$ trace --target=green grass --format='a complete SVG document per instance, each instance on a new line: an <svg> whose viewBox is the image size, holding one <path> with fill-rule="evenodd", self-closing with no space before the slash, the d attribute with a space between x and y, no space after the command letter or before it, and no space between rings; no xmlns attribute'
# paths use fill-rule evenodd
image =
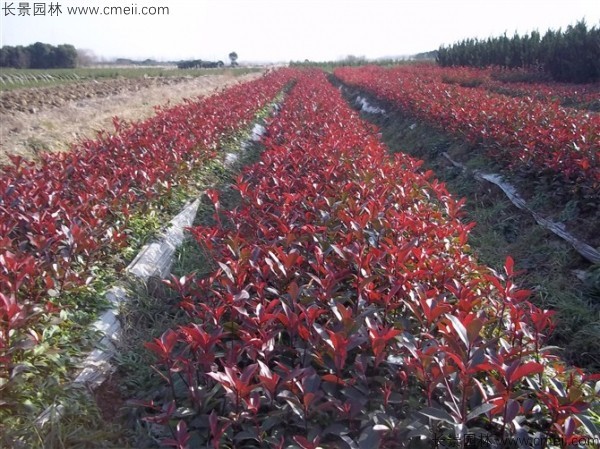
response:
<svg viewBox="0 0 600 449"><path fill-rule="evenodd" d="M489 172L498 172L500 168L484 157L481 150L418 121L413 117L400 111L393 111L386 116L365 115L364 117L380 126L383 139L392 152L402 151L426 162L423 169L432 169L438 179L445 182L448 189L454 196L467 198L464 221L478 223L470 233L469 245L481 263L501 272L507 256L513 256L517 270L524 270L517 278L517 283L522 287L533 291L531 301L539 307L555 310L557 327L549 343L563 348L558 352L570 363L595 371L600 369L600 268L586 263L570 245L536 224L533 218L513 206L500 190L491 184L479 181L452 165L442 155L443 151L449 153L453 159L461 161L471 170L479 169ZM576 214L576 204L571 203L563 211L563 216ZM588 273L588 281L581 281L574 273L576 269ZM348 100L352 101L357 92L346 92Z"/></svg>
<svg viewBox="0 0 600 449"><path fill-rule="evenodd" d="M60 442L64 436L52 420L43 431L34 425L34 418L52 403L66 404L65 415L81 416L79 423L85 428L93 429L93 419L88 422L82 418L95 415L93 405L87 401L72 401L75 396L82 398L77 391L65 386L85 351L90 351L99 337L98 333L88 327L99 313L107 307L107 303L104 299L104 290L114 279L114 271L98 266L94 271L94 279L91 284L81 287L76 291L62 294L51 301L61 310L58 315L41 315L45 317L31 330L37 335L41 342L29 349L19 351L15 354L12 380L2 388L2 404L0 408L0 447L64 447L60 444L48 446L42 444L43 434L51 440ZM89 411L81 415L82 407Z"/></svg>
<svg viewBox="0 0 600 449"><path fill-rule="evenodd" d="M121 381L120 388L122 397L129 400L151 400L161 396L164 383L152 367L156 361L153 355L144 347L144 343L158 337L167 330L190 321L178 304L180 298L158 278L152 278L145 284L132 281L129 285L131 300L122 305L120 312L123 328L119 352L115 361ZM230 210L240 204L239 194L231 187L241 167L256 160L261 150L256 144L240 153L238 163L227 168L218 160L211 161L198 175L205 183L204 188L210 187L219 191L220 203L223 210ZM171 270L172 275L178 277L194 274L195 278L201 278L214 271L216 265L209 254L188 234L183 244L177 249ZM116 420L121 423L121 432L130 435L126 447L155 447L152 440L158 436L153 434L153 428L141 421L143 410L136 406L125 406ZM208 226L215 224L214 207L207 197L203 196L194 222L195 226L199 225ZM247 134L241 134L229 140L230 148L247 138ZM225 221L225 215L220 218Z"/></svg>
<svg viewBox="0 0 600 449"><path fill-rule="evenodd" d="M131 79L149 77L197 77L201 76L230 74L234 76L239 76L249 73L260 71L262 69L248 68L193 69L180 69L168 67L133 67L129 68L86 68L64 69L22 69L4 68L0 69L0 91L5 91L23 88L53 86L93 80L126 79Z"/></svg>
<svg viewBox="0 0 600 449"><path fill-rule="evenodd" d="M151 278L145 285L138 282L130 282L131 300L122 306L120 313L123 325L123 331L118 355L115 361L120 379L123 379L120 385L122 397L126 399L150 400L161 395L164 384L152 366L156 361L152 354L144 347L145 343L163 334L166 330L190 321L178 306L179 298L159 278ZM206 163L195 175L199 191L211 187L219 192L220 205L223 210L231 210L240 204L241 199L239 193L231 187L243 167L258 160L262 147L256 143L251 143L245 150L240 149L241 144L249 139L250 131L244 131L227 139L222 145L221 157ZM196 278L201 278L214 271L216 265L210 255L188 234L181 246L177 249L171 269L171 274L176 277L186 276L193 273ZM129 432L128 447L154 447L152 429L141 421L142 408L134 406L125 406L117 419L121 424L123 432ZM192 226L210 226L216 224L214 207L206 195L203 195ZM223 163L226 151L236 153L238 158L235 163L227 166ZM266 108L257 115L259 120L270 114L270 108ZM225 213L220 218L227 225ZM281 94L274 102L281 101Z"/></svg>

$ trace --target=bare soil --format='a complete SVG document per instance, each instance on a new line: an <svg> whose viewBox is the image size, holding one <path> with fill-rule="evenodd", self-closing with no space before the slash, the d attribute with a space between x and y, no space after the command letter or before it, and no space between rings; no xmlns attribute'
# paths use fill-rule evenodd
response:
<svg viewBox="0 0 600 449"><path fill-rule="evenodd" d="M122 408L125 404L120 388L122 381L121 376L117 373L112 375L97 388L93 393L94 397L102 417L107 422L114 422L121 416Z"/></svg>
<svg viewBox="0 0 600 449"><path fill-rule="evenodd" d="M154 114L156 106L175 105L185 98L190 99L209 95L230 85L258 78L262 73L252 73L240 76L225 74L194 77L166 77L101 80L38 88L21 89L0 93L0 165L9 163L8 154L19 155L30 160L37 160L42 152L66 151L79 140L94 138L97 132L104 129L113 130L112 118L116 116L127 121L142 120Z"/></svg>

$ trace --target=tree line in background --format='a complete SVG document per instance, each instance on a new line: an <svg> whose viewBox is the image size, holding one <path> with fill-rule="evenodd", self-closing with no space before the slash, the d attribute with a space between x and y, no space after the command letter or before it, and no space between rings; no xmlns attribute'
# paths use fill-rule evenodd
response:
<svg viewBox="0 0 600 449"><path fill-rule="evenodd" d="M59 68L73 68L77 66L78 54L76 48L72 45L66 44L55 46L39 42L26 46L3 46L0 50L0 67L9 67L21 69L28 68L40 69Z"/></svg>
<svg viewBox="0 0 600 449"><path fill-rule="evenodd" d="M79 64L88 65L93 62L95 56L84 50L79 52L73 45L67 44L55 46L48 44L37 42L27 46L1 46L0 51L0 68L32 69L75 68ZM225 66L224 61L205 61L199 60L183 60L175 63L180 68L220 68ZM142 65L147 66L165 64L151 59L139 61L123 58L118 58L114 64L129 65ZM232 68L238 66L237 60L238 56L235 51L228 54Z"/></svg>
<svg viewBox="0 0 600 449"><path fill-rule="evenodd" d="M181 69L186 69L207 68L220 68L224 67L224 62L220 60L215 62L216 61L204 61L199 59L197 60L184 60L177 62L177 67Z"/></svg>
<svg viewBox="0 0 600 449"><path fill-rule="evenodd" d="M177 63L177 67L180 69L208 68L221 68L225 65L223 61L204 61L200 59L195 60L182 60ZM228 55L230 59L231 67L235 67L239 65L237 62L238 56L236 52L232 52Z"/></svg>
<svg viewBox="0 0 600 449"><path fill-rule="evenodd" d="M438 49L437 62L442 66L473 66L477 67L494 66L530 69L546 72L556 81L582 83L600 81L600 28L595 26L590 29L583 20L572 26L568 26L565 31L557 31L549 30L542 36L536 31L521 36L516 33L512 38L505 36L488 38L487 40L467 39L448 47L442 46Z"/></svg>
<svg viewBox="0 0 600 449"><path fill-rule="evenodd" d="M352 66L376 65L387 66L393 66L408 63L411 61L417 60L416 55L410 59L394 58L390 57L388 58L368 59L364 56L347 55L345 58L333 61L314 61L307 59L303 61L289 61L289 67L318 67L327 70L337 67ZM426 60L427 58L420 57L419 60Z"/></svg>

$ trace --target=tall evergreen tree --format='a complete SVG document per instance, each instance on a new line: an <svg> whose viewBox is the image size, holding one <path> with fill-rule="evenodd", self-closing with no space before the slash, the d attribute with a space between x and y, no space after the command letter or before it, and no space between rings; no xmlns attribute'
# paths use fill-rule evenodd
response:
<svg viewBox="0 0 600 449"><path fill-rule="evenodd" d="M511 39L505 35L498 37L491 37L484 41L473 39L466 39L449 47L441 46L438 51L437 62L443 66L471 66L482 67L491 65L512 68L542 69L558 81L573 82L578 83L600 81L600 28L595 26L589 29L583 20L573 26L569 26L564 32L549 30L542 37L537 30L521 36L516 32Z"/></svg>

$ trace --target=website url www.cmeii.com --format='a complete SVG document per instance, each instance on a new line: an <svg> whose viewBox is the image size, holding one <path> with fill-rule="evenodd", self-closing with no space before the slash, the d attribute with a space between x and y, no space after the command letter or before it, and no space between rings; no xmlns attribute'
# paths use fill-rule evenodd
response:
<svg viewBox="0 0 600 449"><path fill-rule="evenodd" d="M125 6L68 6L55 2L3 2L2 10L3 16L48 16L71 15L105 15L109 16L124 15L147 15L151 16L160 15L169 15L170 11L168 6L139 6L136 2Z"/></svg>

